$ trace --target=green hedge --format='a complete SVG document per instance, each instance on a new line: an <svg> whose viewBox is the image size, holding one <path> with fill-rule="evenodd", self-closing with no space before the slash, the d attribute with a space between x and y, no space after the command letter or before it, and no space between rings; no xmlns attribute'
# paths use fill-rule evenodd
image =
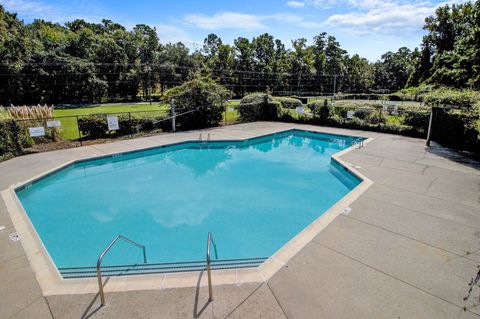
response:
<svg viewBox="0 0 480 319"><path fill-rule="evenodd" d="M426 132L428 129L429 120L430 116L430 111L405 111L404 116L403 123L406 125L417 128L418 130L422 132Z"/></svg>
<svg viewBox="0 0 480 319"><path fill-rule="evenodd" d="M439 105L442 106L446 106L464 109L471 109L474 105L476 103L480 101L480 92L472 90L461 90L450 88L439 88L423 95L422 100L427 104L435 106Z"/></svg>
<svg viewBox="0 0 480 319"><path fill-rule="evenodd" d="M117 136L122 136L142 132L146 132L156 130L160 130L164 131L169 129L170 121L164 121L158 122L164 118L162 117L137 117L125 115L119 116L119 130L113 131L108 130L106 115L93 115L89 116L79 117L78 124L83 139L95 139L112 137Z"/></svg>
<svg viewBox="0 0 480 319"><path fill-rule="evenodd" d="M282 107L281 103L277 101L273 101L271 96L265 93L254 93L246 96L241 100L240 104L236 106L237 112L238 110L240 116L240 120L244 122L248 122L262 120L277 120L280 116Z"/></svg>
<svg viewBox="0 0 480 319"><path fill-rule="evenodd" d="M295 109L298 107L302 107L303 105L301 100L295 98L287 97L272 97L273 101L275 101L280 102L282 107L284 108L291 109Z"/></svg>
<svg viewBox="0 0 480 319"><path fill-rule="evenodd" d="M31 141L25 133L25 129L16 121L11 119L4 120L0 120L0 132L2 132L0 135L0 160L4 160L12 157L22 155L24 152L23 148L26 147L31 146Z"/></svg>
<svg viewBox="0 0 480 319"><path fill-rule="evenodd" d="M471 112L462 110L454 109L433 108L434 113L433 116L431 139L445 146L468 151L480 154L480 132L476 127L474 123L480 121L480 116L479 112Z"/></svg>
<svg viewBox="0 0 480 319"><path fill-rule="evenodd" d="M327 99L323 100L318 100L311 103L308 106L314 115L314 117L318 119L321 123L326 123L328 119L328 118L332 116L332 112L333 107L329 104Z"/></svg>

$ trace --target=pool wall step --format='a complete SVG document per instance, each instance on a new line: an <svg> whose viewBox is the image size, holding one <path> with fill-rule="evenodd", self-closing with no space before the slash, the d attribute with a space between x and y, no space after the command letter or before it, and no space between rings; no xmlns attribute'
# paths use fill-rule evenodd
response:
<svg viewBox="0 0 480 319"><path fill-rule="evenodd" d="M102 276L120 276L139 275L160 274L167 273L190 272L201 271L206 270L206 261L192 261L188 262L162 263L131 264L127 265L112 265L102 266L101 269ZM263 263L269 257L259 257L257 258L234 259L216 260L211 260L211 270L231 269L252 268L257 267ZM72 279L96 277L96 266L86 266L84 267L66 267L58 269L64 279Z"/></svg>

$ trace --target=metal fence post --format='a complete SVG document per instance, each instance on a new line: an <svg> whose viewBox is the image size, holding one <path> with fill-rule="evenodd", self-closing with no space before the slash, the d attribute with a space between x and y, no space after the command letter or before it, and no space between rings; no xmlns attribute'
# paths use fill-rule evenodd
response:
<svg viewBox="0 0 480 319"><path fill-rule="evenodd" d="M130 138L133 138L133 127L131 117L131 112L128 113L129 118L130 132Z"/></svg>
<svg viewBox="0 0 480 319"><path fill-rule="evenodd" d="M79 140L80 144L80 146L83 146L81 138L82 138L81 133L81 131L79 127L79 117L77 114L76 119L77 127Z"/></svg>
<svg viewBox="0 0 480 319"><path fill-rule="evenodd" d="M176 120L175 105L173 97L171 100L171 104L172 120L172 129L174 133L176 130Z"/></svg>
<svg viewBox="0 0 480 319"><path fill-rule="evenodd" d="M432 105L430 115L428 129L427 133L426 146L430 148L431 134L433 119L433 115L434 109Z"/></svg>
<svg viewBox="0 0 480 319"><path fill-rule="evenodd" d="M228 123L227 118L227 108L228 108L226 103L225 108L225 126L229 124L226 123Z"/></svg>

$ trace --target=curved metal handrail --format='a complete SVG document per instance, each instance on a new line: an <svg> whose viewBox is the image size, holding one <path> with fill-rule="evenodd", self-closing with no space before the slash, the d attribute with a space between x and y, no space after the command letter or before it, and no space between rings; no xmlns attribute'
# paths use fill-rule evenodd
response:
<svg viewBox="0 0 480 319"><path fill-rule="evenodd" d="M215 258L218 259L217 250L216 245L213 239L211 232L208 233L207 243L206 262L208 279L209 293L209 301L213 301L213 295L211 277L211 266L210 249L212 242L214 246Z"/></svg>
<svg viewBox="0 0 480 319"><path fill-rule="evenodd" d="M135 242L122 235L117 235L111 242L103 251L100 255L97 261L96 272L97 272L97 276L99 287L99 292L101 300L101 305L104 306L105 304L105 300L103 288L103 282L101 272L101 266L102 260L105 255L118 240L123 240L139 248L142 248L143 252L144 263L147 263L146 251L146 247Z"/></svg>

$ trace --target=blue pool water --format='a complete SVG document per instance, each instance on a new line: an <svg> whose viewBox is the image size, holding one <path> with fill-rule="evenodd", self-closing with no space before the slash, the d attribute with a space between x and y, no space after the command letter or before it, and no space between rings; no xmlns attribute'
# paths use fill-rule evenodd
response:
<svg viewBox="0 0 480 319"><path fill-rule="evenodd" d="M217 244L218 259L258 257L268 257L323 213L357 185L360 181L330 159L331 155L351 145L355 138L294 130L240 142L212 142L207 146L192 142L75 163L30 185L17 190L18 197L57 267L95 266L98 255L116 235L121 234L146 246L149 262L169 262L203 260L205 255L207 232L211 231ZM120 241L104 259L104 266L142 262L141 250Z"/></svg>

